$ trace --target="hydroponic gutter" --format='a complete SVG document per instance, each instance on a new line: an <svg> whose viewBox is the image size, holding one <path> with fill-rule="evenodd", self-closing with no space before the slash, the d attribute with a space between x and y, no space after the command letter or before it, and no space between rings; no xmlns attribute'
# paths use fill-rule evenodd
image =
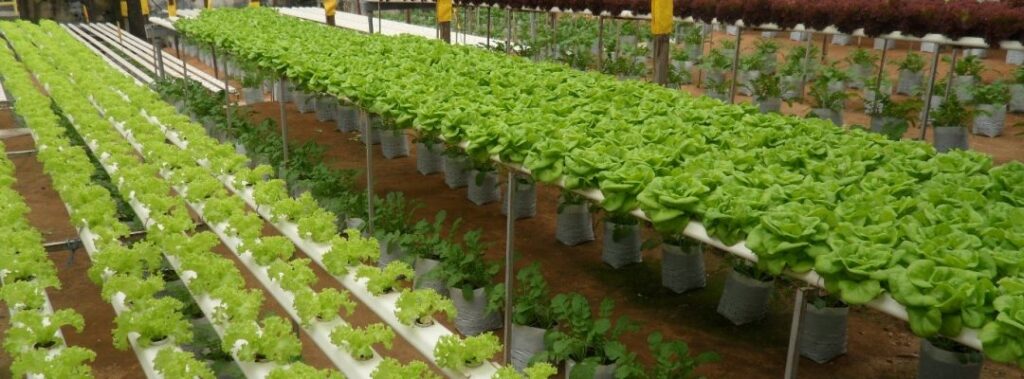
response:
<svg viewBox="0 0 1024 379"><path fill-rule="evenodd" d="M151 76L132 64L126 61L120 56L101 43L93 40L93 38L83 33L80 35L78 30L66 25L61 26L73 37L91 50L112 66L117 67L126 72L138 83L152 84L154 80Z"/></svg>
<svg viewBox="0 0 1024 379"><path fill-rule="evenodd" d="M354 295L430 361L437 364L433 349L440 337L455 334L439 323L424 327L403 325L395 315L398 293L391 293L378 296L371 294L366 286L366 279L356 278L354 270L350 270L349 274L344 276L332 275L338 282ZM267 222L273 225L279 232L290 240L315 263L328 272L322 257L331 249L330 245L307 240L301 237L296 223L289 221L274 221L272 207L258 205L254 198L254 188L237 189L234 185L234 177L229 175L221 175L217 178L232 192L241 198ZM489 362L481 366L460 371L441 368L451 378L490 379L499 367L495 363ZM160 128L171 143L184 150L188 148L188 143L179 138L179 133L165 126L154 117L142 114L152 123ZM204 160L199 163L205 167L209 164Z"/></svg>
<svg viewBox="0 0 1024 379"><path fill-rule="evenodd" d="M282 307L294 321L301 324L301 319L294 308L295 294L281 287L279 283L271 279L267 267L259 265L248 250L241 247L242 239L227 235L226 231L230 225L228 222L213 223L206 219L203 212L203 204L194 203L181 199L208 225L210 229L252 274ZM373 359L362 361L356 360L350 353L331 342L330 333L337 327L347 324L340 316L332 321L311 321L309 326L302 326L303 329L339 370L349 377L356 378L368 378L382 360L381 355L375 352ZM134 139L131 132L125 129L124 124L111 120L111 124L117 131L141 156L145 156L144 147ZM162 167L159 175L164 179L170 182L170 172ZM184 196L188 189L179 186L171 186L180 196ZM101 114L105 113L101 107L93 101L93 105Z"/></svg>

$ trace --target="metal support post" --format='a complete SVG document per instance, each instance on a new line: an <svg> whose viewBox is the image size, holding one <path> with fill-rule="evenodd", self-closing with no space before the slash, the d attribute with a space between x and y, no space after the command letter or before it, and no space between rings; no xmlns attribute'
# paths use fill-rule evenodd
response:
<svg viewBox="0 0 1024 379"><path fill-rule="evenodd" d="M953 47L951 54L951 59L950 68L944 93L944 101L948 101L955 73L955 70L957 62L959 49Z"/></svg>
<svg viewBox="0 0 1024 379"><path fill-rule="evenodd" d="M282 153L282 163L280 175L283 179L287 177L289 158L287 132L287 121L285 99L286 98L285 93L287 89L285 85L285 80L283 77L278 80L279 92L279 97L277 100L279 104L280 120L280 124L283 148ZM290 188L286 179L286 186Z"/></svg>
<svg viewBox="0 0 1024 379"><path fill-rule="evenodd" d="M506 15L505 19L506 25L506 39L505 50L506 54L510 54L512 50L511 48L512 42L512 13L511 8L506 8Z"/></svg>
<svg viewBox="0 0 1024 379"><path fill-rule="evenodd" d="M603 43L604 35L604 17L599 15L598 18L598 35L597 66L597 70L602 72L603 68L604 48L604 41Z"/></svg>
<svg viewBox="0 0 1024 379"><path fill-rule="evenodd" d="M732 76L729 97L729 103L731 104L735 103L735 96L738 79L738 74L740 51L740 46L743 27L736 25L737 31L735 40L736 44L732 65Z"/></svg>
<svg viewBox="0 0 1024 379"><path fill-rule="evenodd" d="M506 203L507 207L506 228L505 271L505 293L504 316L504 347L504 365L511 365L511 358L513 334L511 330L512 326L513 297L514 293L513 289L514 281L514 247L516 210L514 206L517 182L515 172L509 168L507 176L507 190Z"/></svg>
<svg viewBox="0 0 1024 379"><path fill-rule="evenodd" d="M654 70L654 82L660 85L664 86L668 85L669 72L671 68L669 60L669 37L668 33L663 35L657 35L653 36Z"/></svg>
<svg viewBox="0 0 1024 379"><path fill-rule="evenodd" d="M796 379L799 362L799 337L803 319L804 309L806 305L804 298L804 288L798 287L795 294L793 314L791 324L789 340L787 350L787 356L784 377L786 379Z"/></svg>
<svg viewBox="0 0 1024 379"><path fill-rule="evenodd" d="M366 154L366 178L367 200L367 232L372 236L374 232L374 204L373 179L372 156L373 151L372 146L372 127L371 120L368 112L364 111L360 111L360 115L365 126L363 138L365 142Z"/></svg>
<svg viewBox="0 0 1024 379"><path fill-rule="evenodd" d="M219 78L219 74L217 60L216 47L212 45L211 46L211 53L214 71L214 76L215 78Z"/></svg>
<svg viewBox="0 0 1024 379"><path fill-rule="evenodd" d="M924 110L922 118L920 140L924 140L930 116L932 100L939 60L943 46L942 44L938 44L933 59L926 97ZM951 84L947 83L947 89Z"/></svg>
<svg viewBox="0 0 1024 379"><path fill-rule="evenodd" d="M226 126L230 131L230 126L232 122L231 112L232 114L231 105L231 99L229 83L228 66L228 60L226 54L223 59L224 75L223 83L224 81L225 104L226 122Z"/></svg>
<svg viewBox="0 0 1024 379"><path fill-rule="evenodd" d="M491 12L491 8L489 5L487 8L487 22L486 45L489 50L491 47L491 43L492 25Z"/></svg>
<svg viewBox="0 0 1024 379"><path fill-rule="evenodd" d="M805 48L805 56L803 62L802 72L799 89L800 91L799 98L803 98L804 94L804 90L806 85L808 73L808 68L811 52L813 46L812 44L814 36L813 32L807 29L807 40Z"/></svg>
<svg viewBox="0 0 1024 379"><path fill-rule="evenodd" d="M879 94L882 81L884 75L888 49L882 49L879 67L878 72L876 78L875 91L876 95ZM884 40L884 44L888 44L888 40Z"/></svg>

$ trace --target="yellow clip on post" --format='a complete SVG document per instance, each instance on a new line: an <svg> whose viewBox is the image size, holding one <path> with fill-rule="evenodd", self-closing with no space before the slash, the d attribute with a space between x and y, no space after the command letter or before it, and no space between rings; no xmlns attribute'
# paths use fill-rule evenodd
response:
<svg viewBox="0 0 1024 379"><path fill-rule="evenodd" d="M671 33L673 29L673 0L652 0L651 9L652 15L651 30L653 35L666 35Z"/></svg>
<svg viewBox="0 0 1024 379"><path fill-rule="evenodd" d="M150 14L149 1L150 0L139 0L140 2L141 9L142 13L144 16L148 16Z"/></svg>
<svg viewBox="0 0 1024 379"><path fill-rule="evenodd" d="M88 9L85 4L82 4L82 8L83 16L85 23L89 23L90 22L89 17Z"/></svg>
<svg viewBox="0 0 1024 379"><path fill-rule="evenodd" d="M450 22L452 17L452 0L438 0L436 4L437 16L437 23Z"/></svg>
<svg viewBox="0 0 1024 379"><path fill-rule="evenodd" d="M250 0L249 3L249 7L251 7L255 8L260 7L260 1L258 0Z"/></svg>
<svg viewBox="0 0 1024 379"><path fill-rule="evenodd" d="M167 11L168 9L168 16L171 17L177 17L177 9L176 0L168 0Z"/></svg>
<svg viewBox="0 0 1024 379"><path fill-rule="evenodd" d="M324 0L323 4L324 6L325 11L325 15L329 17L335 16L336 12L337 4L337 0Z"/></svg>
<svg viewBox="0 0 1024 379"><path fill-rule="evenodd" d="M120 6L121 16L124 17L128 17L128 7L127 0L121 0L120 2Z"/></svg>
<svg viewBox="0 0 1024 379"><path fill-rule="evenodd" d="M212 9L213 7L213 0L206 0L206 8L208 9Z"/></svg>

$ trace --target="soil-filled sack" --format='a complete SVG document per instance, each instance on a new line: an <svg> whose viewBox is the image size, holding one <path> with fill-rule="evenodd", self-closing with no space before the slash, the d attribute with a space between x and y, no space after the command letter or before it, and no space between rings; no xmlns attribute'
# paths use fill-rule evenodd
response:
<svg viewBox="0 0 1024 379"><path fill-rule="evenodd" d="M933 128L934 134L933 144L937 152L946 152L955 149L965 150L969 149L967 132L966 128L960 127L948 127L938 126Z"/></svg>
<svg viewBox="0 0 1024 379"><path fill-rule="evenodd" d="M981 353L976 351L966 352L957 352L946 350L936 346L927 339L921 339L917 379L972 379L980 377L983 361Z"/></svg>
<svg viewBox="0 0 1024 379"><path fill-rule="evenodd" d="M896 93L899 94L910 95L920 88L923 77L921 73L908 70L900 70L898 74L898 79Z"/></svg>
<svg viewBox="0 0 1024 379"><path fill-rule="evenodd" d="M706 286L706 277L703 254L703 247L700 243L687 244L685 248L674 244L664 243L662 247L662 285L676 293L682 293L692 289L702 288Z"/></svg>
<svg viewBox="0 0 1024 379"><path fill-rule="evenodd" d="M407 137L403 129L385 129L380 131L380 139L382 154L385 158L390 159L407 156L409 155L409 146Z"/></svg>
<svg viewBox="0 0 1024 379"><path fill-rule="evenodd" d="M360 130L360 141L365 144L367 135L370 137L370 144L376 145L381 143L380 137L381 137L380 119L376 116L362 117L360 122L358 123Z"/></svg>
<svg viewBox="0 0 1024 379"><path fill-rule="evenodd" d="M818 363L825 363L847 352L847 331L848 307L832 307L818 308L812 304L807 304L804 309L803 323L800 330L800 351L801 355Z"/></svg>
<svg viewBox="0 0 1024 379"><path fill-rule="evenodd" d="M355 106L350 105L340 104L337 107L336 125L339 132L351 132L359 129L359 113Z"/></svg>
<svg viewBox="0 0 1024 379"><path fill-rule="evenodd" d="M608 365L600 365L596 367L594 375L590 378L595 379L614 379L617 366L616 364L610 364ZM565 361L566 371L565 379L569 379L572 378L572 373L577 363L572 359L568 359Z"/></svg>
<svg viewBox="0 0 1024 379"><path fill-rule="evenodd" d="M467 196L470 201L477 205L482 205L497 201L501 199L500 192L500 186L498 182L498 176L496 171L481 172L475 169L470 172Z"/></svg>
<svg viewBox="0 0 1024 379"><path fill-rule="evenodd" d="M973 123L973 133L990 137L995 137L1001 135L1004 128L1006 113L1006 105L1002 104L997 105L993 104L977 104L976 114Z"/></svg>
<svg viewBox="0 0 1024 379"><path fill-rule="evenodd" d="M604 231L602 251L602 260L614 268L619 268L634 263L638 263L642 261L641 247L642 241L639 224L622 225L606 220L604 223Z"/></svg>
<svg viewBox="0 0 1024 379"><path fill-rule="evenodd" d="M311 95L301 90L297 90L292 93L292 99L294 102L298 111L301 113L308 113L314 111L314 106L315 98Z"/></svg>
<svg viewBox="0 0 1024 379"><path fill-rule="evenodd" d="M545 349L544 334L548 330L529 326L520 325L513 323L512 326L512 352L511 351L512 365L516 370L521 371L529 366L530 360L538 353Z"/></svg>
<svg viewBox="0 0 1024 379"><path fill-rule="evenodd" d="M523 181L517 178L515 186L516 192L513 200L514 218L519 219L535 217L536 211L536 184L531 180ZM504 215L508 215L508 201L503 201L501 213Z"/></svg>
<svg viewBox="0 0 1024 379"><path fill-rule="evenodd" d="M448 187L453 189L463 187L467 185L470 179L470 173L468 157L464 156L459 156L445 155L443 161L445 177L445 182Z"/></svg>
<svg viewBox="0 0 1024 379"><path fill-rule="evenodd" d="M502 327L502 316L500 313L487 311L488 299L484 288L480 288L473 290L470 294L470 298L466 299L462 289L449 287L449 295L455 306L457 313L455 320L456 329L462 334L468 336L472 336L480 334L486 331L494 330Z"/></svg>
<svg viewBox="0 0 1024 379"><path fill-rule="evenodd" d="M314 102L314 109L317 121L324 122L333 120L337 101L335 98L328 96L318 96Z"/></svg>
<svg viewBox="0 0 1024 379"><path fill-rule="evenodd" d="M563 244L570 246L574 246L583 243L595 240L595 235L593 229L592 217L587 204L563 204L559 204L556 226L556 239Z"/></svg>
<svg viewBox="0 0 1024 379"><path fill-rule="evenodd" d="M244 100L246 104L255 104L263 102L264 96L261 88L255 88L243 87L243 94Z"/></svg>
<svg viewBox="0 0 1024 379"><path fill-rule="evenodd" d="M387 264L393 261L404 259L406 254L402 246L398 243L387 238L380 238L378 242L380 249L380 257L378 261L378 267L383 268L387 266Z"/></svg>
<svg viewBox="0 0 1024 379"><path fill-rule="evenodd" d="M773 289L773 281L764 282L745 276L733 270L728 276L716 311L736 325L741 325L762 319L766 316L769 299Z"/></svg>
<svg viewBox="0 0 1024 379"><path fill-rule="evenodd" d="M424 288L431 289L444 296L450 295L445 280L437 276L437 269L440 264L440 260L417 257L414 264L415 276L413 286L417 289Z"/></svg>
<svg viewBox="0 0 1024 379"><path fill-rule="evenodd" d="M442 154L445 146L441 143L436 143L429 147L425 144L420 142L416 142L417 170L423 175L428 175L444 171L444 162Z"/></svg>

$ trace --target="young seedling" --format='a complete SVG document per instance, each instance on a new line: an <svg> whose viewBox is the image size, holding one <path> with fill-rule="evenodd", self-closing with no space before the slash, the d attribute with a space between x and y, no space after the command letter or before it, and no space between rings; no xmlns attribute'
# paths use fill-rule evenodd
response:
<svg viewBox="0 0 1024 379"><path fill-rule="evenodd" d="M373 345L377 344L381 345L390 351L395 334L391 327L380 323L375 323L362 328L355 328L350 325L340 325L332 331L330 336L332 343L346 350L358 360L368 360L374 357Z"/></svg>
<svg viewBox="0 0 1024 379"><path fill-rule="evenodd" d="M434 350L437 364L442 367L458 370L460 369L478 367L502 349L499 339L491 331L475 336L467 337L463 339L455 335L447 335L440 338Z"/></svg>
<svg viewBox="0 0 1024 379"><path fill-rule="evenodd" d="M332 240L332 246L330 250L324 254L323 261L326 268L332 275L339 276L347 275L350 268L361 263L373 262L379 259L380 253L380 249L376 239L372 238L363 238L358 230L352 229L348 229L344 231L348 239L336 236Z"/></svg>
<svg viewBox="0 0 1024 379"><path fill-rule="evenodd" d="M338 318L340 309L344 309L347 315L351 315L356 305L349 296L348 292L340 292L333 288L328 288L318 293L309 288L296 292L295 300L293 305L301 320L303 326L308 326L315 320L326 321L330 321Z"/></svg>
<svg viewBox="0 0 1024 379"><path fill-rule="evenodd" d="M400 288L401 282L407 281L415 275L414 271L407 263L400 261L392 261L383 269L372 266L360 266L357 270L356 277L368 279L366 285L369 292L375 295L380 295L392 292Z"/></svg>
<svg viewBox="0 0 1024 379"><path fill-rule="evenodd" d="M400 322L406 325L413 325L428 326L434 323L433 315L439 312L445 313L450 320L456 316L456 310L451 300L444 297L430 289L426 289L410 290L406 289L401 294L397 300L395 313Z"/></svg>

